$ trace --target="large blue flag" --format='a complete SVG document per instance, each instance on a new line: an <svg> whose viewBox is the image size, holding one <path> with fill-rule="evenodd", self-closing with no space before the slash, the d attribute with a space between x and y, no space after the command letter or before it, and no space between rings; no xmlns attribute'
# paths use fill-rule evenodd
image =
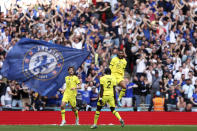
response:
<svg viewBox="0 0 197 131"><path fill-rule="evenodd" d="M68 66L74 66L76 70L82 64L89 54L89 52L84 50L80 50L63 46L42 41L27 39L22 39L9 51L3 64L2 70L1 71L2 75L10 80L15 80L19 82L23 82L32 89L37 92L43 96L54 96L58 89L62 87L65 81L65 78L68 74Z"/></svg>

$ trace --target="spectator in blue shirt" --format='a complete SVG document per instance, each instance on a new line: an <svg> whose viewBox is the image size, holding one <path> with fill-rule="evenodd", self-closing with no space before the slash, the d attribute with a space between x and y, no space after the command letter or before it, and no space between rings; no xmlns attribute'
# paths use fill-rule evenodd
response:
<svg viewBox="0 0 197 131"><path fill-rule="evenodd" d="M125 81L127 85L125 96L123 96L122 101L122 107L132 107L133 93L133 89L131 88L136 87L137 87L137 85L131 82L130 83L127 77L125 80Z"/></svg>
<svg viewBox="0 0 197 131"><path fill-rule="evenodd" d="M83 104L88 105L90 104L90 92L92 92L88 90L88 86L86 84L84 87L84 90L79 90L78 93L79 91L82 95L82 98Z"/></svg>
<svg viewBox="0 0 197 131"><path fill-rule="evenodd" d="M96 91L96 87L92 87L92 91L90 93L90 106L92 107L96 107L97 105L98 97L98 93Z"/></svg>
<svg viewBox="0 0 197 131"><path fill-rule="evenodd" d="M191 98L190 99L192 108L193 107L197 107L197 85L195 88L195 91Z"/></svg>

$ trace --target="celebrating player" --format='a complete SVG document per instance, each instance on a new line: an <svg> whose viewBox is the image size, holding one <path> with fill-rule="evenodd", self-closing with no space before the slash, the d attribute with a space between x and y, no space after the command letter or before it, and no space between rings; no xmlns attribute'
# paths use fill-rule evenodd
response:
<svg viewBox="0 0 197 131"><path fill-rule="evenodd" d="M120 122L122 127L124 127L124 122L122 118L120 116L118 112L116 112L115 108L116 94L115 89L116 83L116 79L111 75L111 71L110 68L106 68L105 70L105 74L104 76L100 78L100 87L101 87L100 91L99 100L97 103L97 108L94 119L94 125L91 126L92 130L93 129L97 128L97 123L100 113L101 110L103 106L107 103L110 105L111 112L118 118Z"/></svg>
<svg viewBox="0 0 197 131"><path fill-rule="evenodd" d="M115 57L111 60L110 65L110 67L112 75L113 76L116 78L117 86L118 84L121 88L122 86L122 89L119 96L118 101L118 103L121 107L120 101L125 94L126 89L126 85L124 81L124 71L126 67L127 63L127 62L124 58L124 54L123 50L119 50L118 53L117 57Z"/></svg>
<svg viewBox="0 0 197 131"><path fill-rule="evenodd" d="M71 106L76 118L76 125L80 124L79 123L78 110L76 108L76 103L77 89L80 89L81 88L80 83L80 81L77 76L74 75L74 67L70 67L68 68L69 76L66 76L65 79L66 84L66 88L64 92L63 99L62 97L61 110L62 121L60 125L61 126L62 126L66 123L65 118L65 105L68 103L70 103Z"/></svg>

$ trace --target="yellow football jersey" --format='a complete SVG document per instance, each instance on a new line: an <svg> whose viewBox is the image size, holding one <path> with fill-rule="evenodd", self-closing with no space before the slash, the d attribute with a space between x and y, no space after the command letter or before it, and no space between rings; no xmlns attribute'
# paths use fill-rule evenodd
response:
<svg viewBox="0 0 197 131"><path fill-rule="evenodd" d="M114 92L113 87L116 86L116 79L111 75L104 75L104 76L100 78L100 84L103 85L103 91L104 89L103 94L103 96L106 95L114 96Z"/></svg>
<svg viewBox="0 0 197 131"><path fill-rule="evenodd" d="M74 75L73 76L69 76L65 77L66 87L64 94L66 94L68 97L68 95L72 96L76 96L77 94L77 90L70 90L75 87L76 88L79 83L80 85L80 81L78 77Z"/></svg>
<svg viewBox="0 0 197 131"><path fill-rule="evenodd" d="M110 65L110 67L112 75L119 75L123 77L124 77L124 71L126 67L127 63L127 62L124 58L122 59L117 58L119 57L115 57L111 60Z"/></svg>

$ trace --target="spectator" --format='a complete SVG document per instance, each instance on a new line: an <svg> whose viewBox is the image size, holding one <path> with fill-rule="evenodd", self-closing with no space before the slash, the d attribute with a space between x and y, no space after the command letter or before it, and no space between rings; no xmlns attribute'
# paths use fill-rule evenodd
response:
<svg viewBox="0 0 197 131"><path fill-rule="evenodd" d="M159 86L160 88L159 84L160 86L159 82L161 82L161 78L159 76L159 72L157 71L156 70L154 75L152 75L152 88L151 93L152 95L156 93L156 91L160 91Z"/></svg>
<svg viewBox="0 0 197 131"><path fill-rule="evenodd" d="M22 100L23 110L25 111L28 110L26 111L30 110L29 107L31 106L30 95L30 91L28 87L23 83L22 84L22 93L21 91L22 96Z"/></svg>
<svg viewBox="0 0 197 131"><path fill-rule="evenodd" d="M72 42L72 47L78 49L82 49L84 41L84 37L82 34L82 38L80 42L79 38L75 35L75 36L72 35L70 38L71 44ZM73 41L73 37L76 37L74 39Z"/></svg>
<svg viewBox="0 0 197 131"><path fill-rule="evenodd" d="M102 74L104 67L108 65L111 59L117 55L117 48L123 49L127 60L126 75L131 76L132 80L136 81L133 76L139 76L146 74L150 86L150 90L151 95L160 90L159 85L161 81L163 94L174 85L175 79L179 85L174 88L179 97L181 88L185 87L186 79L190 78L192 82L191 85L194 85L197 75L197 61L196 44L197 34L196 9L195 2L191 1L187 1L151 0L147 1L143 0L122 0L118 2L115 0L111 1L105 0L94 1L93 3L86 1L50 0L44 1L9 0L11 1L0 1L0 69L8 51L22 38L27 38L46 41L50 43L60 44L64 46L76 48L90 51L90 55L84 63L81 68L78 75L82 78L83 85L87 85L90 81L94 81L93 85L99 89L99 78ZM134 95L136 95L137 88L133 88ZM25 100L29 96L26 92L26 98L23 94Z"/></svg>
<svg viewBox="0 0 197 131"><path fill-rule="evenodd" d="M4 98L5 102L5 107L11 108L12 100L12 96L14 95L12 91L14 88L15 81L11 81L13 82L10 82L8 87L6 88L5 99Z"/></svg>
<svg viewBox="0 0 197 131"><path fill-rule="evenodd" d="M22 89L18 83L15 85L13 86L15 86L12 91L13 95L12 96L12 107L16 107L17 104L18 106L18 107L22 108L23 107L22 104L22 99L21 101L22 96L21 91Z"/></svg>
<svg viewBox="0 0 197 131"><path fill-rule="evenodd" d="M191 98L190 97L191 104L188 106L193 107L197 107L197 87L195 87L195 90Z"/></svg>
<svg viewBox="0 0 197 131"><path fill-rule="evenodd" d="M145 64L147 60L146 61L145 54L141 54L140 59L137 59L136 64L137 62L137 71L136 72L138 76L140 76L144 73L146 68L146 64Z"/></svg>
<svg viewBox="0 0 197 131"><path fill-rule="evenodd" d="M178 96L175 90L175 88L176 87L172 86L171 87L168 91L168 96L167 100L168 106L168 111L175 111L176 110L177 102L177 98Z"/></svg>
<svg viewBox="0 0 197 131"><path fill-rule="evenodd" d="M185 111L186 107L186 102L185 102L183 97L179 96L178 99L177 105L177 109L182 112L183 111Z"/></svg>
<svg viewBox="0 0 197 131"><path fill-rule="evenodd" d="M31 102L33 103L31 103L33 110L34 111L42 111L43 110L46 103L42 101L42 97L36 92L32 92L32 98Z"/></svg>
<svg viewBox="0 0 197 131"><path fill-rule="evenodd" d="M78 110L85 110L85 104L83 102L82 93L78 91L77 94L76 99L76 104L77 102L76 106L78 107Z"/></svg>
<svg viewBox="0 0 197 131"><path fill-rule="evenodd" d="M88 86L86 84L84 87L84 90L79 90L79 91L82 95L82 99L84 104L86 105L90 105L90 90L92 89L88 90ZM90 88L91 88L91 87L90 86Z"/></svg>
<svg viewBox="0 0 197 131"><path fill-rule="evenodd" d="M5 99L4 101L5 97L6 91L7 90L7 86L5 82L5 81L2 80L4 79L0 79L0 91L1 105L4 106L5 106Z"/></svg>
<svg viewBox="0 0 197 131"><path fill-rule="evenodd" d="M96 107L97 105L98 97L98 93L96 91L96 87L92 87L92 91L90 93L90 106L92 107Z"/></svg>
<svg viewBox="0 0 197 131"><path fill-rule="evenodd" d="M160 91L156 91L155 97L153 98L150 106L149 107L148 111L151 111L152 109L152 107L154 107L154 111L167 111L167 101L166 103L165 98L162 98L161 95Z"/></svg>
<svg viewBox="0 0 197 131"><path fill-rule="evenodd" d="M187 106L186 107L186 111L191 111L191 107L190 100L194 92L195 88L191 83L191 81L192 80L188 79L187 78L186 83L187 84L183 85L182 90L181 90L184 95L184 99L186 102Z"/></svg>
<svg viewBox="0 0 197 131"><path fill-rule="evenodd" d="M147 77L146 77L144 82L145 86L144 95L146 96L145 99L145 104L150 105L151 103L151 97L152 99L151 92L151 87L150 82L149 82ZM146 90L146 91L145 92L145 90Z"/></svg>
<svg viewBox="0 0 197 131"><path fill-rule="evenodd" d="M145 76L141 75L140 78L136 77L134 78L134 82L137 86L137 87L133 89L133 91L135 102L135 109L136 107L138 111L140 111L140 107L141 101L145 101L144 97L141 97L142 93L142 90L145 88L144 77Z"/></svg>
<svg viewBox="0 0 197 131"><path fill-rule="evenodd" d="M131 88L135 88L138 86L133 83L129 82L128 78L125 79L125 80L127 87L126 92L124 97L123 95L122 102L122 107L132 107L133 95L133 89Z"/></svg>

